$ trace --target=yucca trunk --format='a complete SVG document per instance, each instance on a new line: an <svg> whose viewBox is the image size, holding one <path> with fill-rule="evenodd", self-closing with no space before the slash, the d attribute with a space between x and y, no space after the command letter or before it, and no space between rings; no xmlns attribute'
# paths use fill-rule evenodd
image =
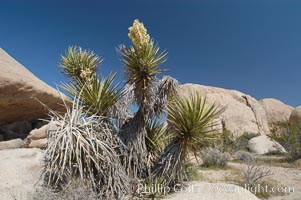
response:
<svg viewBox="0 0 301 200"><path fill-rule="evenodd" d="M128 122L124 124L121 130L120 135L128 151L127 155L123 159L124 163L127 173L131 178L136 179L142 178L146 177L147 173L146 165L147 161L146 134L147 136L146 127L147 118L141 107L134 116Z"/></svg>
<svg viewBox="0 0 301 200"><path fill-rule="evenodd" d="M152 174L153 177L157 178L164 177L165 183L166 185L173 186L177 183L187 179L187 176L185 172L185 164L187 160L187 152L185 152L185 144L182 144L182 141L175 139L164 149L164 151L163 152L158 159L156 164L153 169Z"/></svg>

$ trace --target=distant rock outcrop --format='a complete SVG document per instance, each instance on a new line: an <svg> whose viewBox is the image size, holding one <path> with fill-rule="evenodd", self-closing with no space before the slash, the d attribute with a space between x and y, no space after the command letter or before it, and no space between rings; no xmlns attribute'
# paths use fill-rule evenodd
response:
<svg viewBox="0 0 301 200"><path fill-rule="evenodd" d="M60 103L62 103L61 98L59 94L56 90L45 83L38 78L23 66L10 56L2 49L0 47L0 117L0 125L23 120L28 121L40 118L46 117L48 112L47 108L44 107L40 102L41 102L50 108L54 110L62 111L64 110Z"/></svg>
<svg viewBox="0 0 301 200"><path fill-rule="evenodd" d="M221 88L209 86L200 85L196 84L185 84L180 87L184 94L190 93L193 91L198 91L202 95L207 98L207 103L211 104L215 103L220 106L225 108L225 111L221 114L220 118L220 122L224 130L228 130L237 135L241 135L244 133L252 133L264 135L270 133L267 117L265 111L256 99L248 95L238 91L234 90L229 90Z"/></svg>
<svg viewBox="0 0 301 200"><path fill-rule="evenodd" d="M289 123L293 125L300 124L301 124L301 106L299 106L293 110L289 118Z"/></svg>
<svg viewBox="0 0 301 200"><path fill-rule="evenodd" d="M276 99L270 98L266 98L259 101L260 104L264 109L266 113L269 126L271 128L276 125L282 122L288 122L289 118L291 114L294 109L292 106L287 105L280 101Z"/></svg>

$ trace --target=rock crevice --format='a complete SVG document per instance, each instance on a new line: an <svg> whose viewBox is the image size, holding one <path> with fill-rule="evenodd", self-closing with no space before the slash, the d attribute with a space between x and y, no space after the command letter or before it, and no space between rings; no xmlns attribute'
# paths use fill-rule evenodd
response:
<svg viewBox="0 0 301 200"><path fill-rule="evenodd" d="M262 106L254 99L248 95L243 95L242 97L245 99L246 103L247 106L250 107L253 113L256 120L256 123L258 127L258 133L261 135L265 135L270 133L269 127L268 126L266 113Z"/></svg>

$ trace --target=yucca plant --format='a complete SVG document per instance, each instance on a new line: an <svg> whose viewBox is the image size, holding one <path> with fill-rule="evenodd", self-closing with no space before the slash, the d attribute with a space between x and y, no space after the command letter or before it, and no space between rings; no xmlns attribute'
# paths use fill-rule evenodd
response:
<svg viewBox="0 0 301 200"><path fill-rule="evenodd" d="M146 169L147 163L147 158L148 154L146 144L146 139L147 135L146 128L148 121L161 112L168 99L173 93L175 88L171 86L176 85L176 81L169 77L165 78L164 82L155 77L165 70L159 68L160 65L166 61L166 52L164 51L160 53L159 47L154 42L147 33L147 31L143 24L137 20L135 20L133 26L129 28L129 35L128 35L132 42L132 46L128 47L121 45L118 50L125 68L127 83L132 89L135 102L139 110L121 127L120 136L128 149L128 153L124 160L128 175L133 178L145 178L148 173Z"/></svg>
<svg viewBox="0 0 301 200"><path fill-rule="evenodd" d="M99 194L106 199L118 199L122 196L128 194L129 190L128 180L123 167L120 162L119 153L124 151L122 144L113 132L115 130L100 116L92 115L86 112L84 108L81 104L79 98L75 98L71 108L66 103L66 115L51 111L52 123L55 124L55 128L49 132L48 142L45 154L46 156L46 163L44 173L46 182L48 187L58 188L62 189L74 179L80 179L87 182Z"/></svg>
<svg viewBox="0 0 301 200"><path fill-rule="evenodd" d="M90 134L86 133L87 128L83 126L85 130L79 129L74 132L70 131L66 132L66 128L73 125L74 116L69 116L70 120L58 116L62 123L61 130L51 137L50 141L60 140L62 147L57 151L50 145L47 151L53 153L48 155L47 175L49 183L56 185L67 180L71 177L78 174L85 179L89 179L86 173L96 176L89 175L95 187L109 181L109 187L103 187L102 192L107 191L113 195L120 188L119 181L115 182L115 178L108 178L113 175L112 171L118 171L115 167L124 168L127 175L135 185L138 179L150 178L150 170L165 145L163 141L166 135L165 131L166 127L156 123L149 125L156 118L163 121L168 102L177 94L178 82L169 76L157 77L166 70L159 68L166 60L166 51L160 52L159 46L152 41L143 24L135 20L133 26L129 28L129 37L133 43L131 47L120 46L118 51L125 66L126 84L122 91L119 85L114 84L115 73L106 78L98 75L98 68L102 63L102 59L91 51L84 50L79 47L70 47L62 58L60 67L65 75L70 78L69 82L60 86L68 93L70 100L76 99L81 111L86 116L79 119L89 120ZM106 150L92 154L89 148L84 145L81 152L73 154L72 149L77 148L72 141L73 137L78 138L76 145L80 142L88 145L87 141L92 142L91 150L100 149L97 139L107 141L112 140L111 147L108 143L108 148L113 147L115 155L121 155L118 162L110 168L103 170L98 177L94 174L99 170L98 162L95 157L100 156L103 160L111 158ZM73 155L71 168L65 167L70 164L65 158L63 153ZM93 171L83 170L86 165L92 166ZM137 112L132 113L131 107L137 107ZM57 167L63 163L63 170ZM104 176L104 172L108 173L108 176ZM117 180L121 180L121 177L117 176ZM125 188L129 180L125 181ZM114 182L118 185L111 186ZM109 164L103 164L105 168ZM120 162L124 166L119 166ZM78 109L69 109L73 111Z"/></svg>
<svg viewBox="0 0 301 200"><path fill-rule="evenodd" d="M65 83L60 86L63 90L67 92L71 98L78 97L80 96L80 100L85 110L89 111L90 114L95 114L110 117L112 109L113 109L117 101L121 98L122 94L119 88L119 84L113 85L116 74L109 75L107 78L102 76L98 76L97 71L102 62L101 58L92 52L93 51L83 50L79 47L70 46L65 56L62 56L61 63L60 67L67 76L71 78L70 83Z"/></svg>
<svg viewBox="0 0 301 200"><path fill-rule="evenodd" d="M157 161L152 173L155 178L163 177L170 186L187 179L187 176L185 172L185 165L193 154L197 159L201 157L200 152L201 148L209 145L215 137L215 126L217 125L214 121L222 111L222 109L218 108L215 104L207 105L206 98L203 98L196 92L187 96L182 96L174 99L168 107L168 130L171 135L171 141L167 147L164 150L160 157Z"/></svg>

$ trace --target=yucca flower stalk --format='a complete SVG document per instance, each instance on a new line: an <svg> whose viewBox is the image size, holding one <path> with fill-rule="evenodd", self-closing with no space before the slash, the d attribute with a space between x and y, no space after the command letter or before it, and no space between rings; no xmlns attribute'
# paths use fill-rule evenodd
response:
<svg viewBox="0 0 301 200"><path fill-rule="evenodd" d="M173 185L188 178L185 172L185 164L190 160L190 156L193 155L197 159L201 157L200 152L201 148L211 143L215 136L215 127L217 124L213 122L223 110L217 107L215 104L207 105L206 98L203 98L196 92L186 96L176 97L168 106L168 131L171 135L171 142L166 147L157 161L153 170L152 174L154 178L164 178L167 184Z"/></svg>

